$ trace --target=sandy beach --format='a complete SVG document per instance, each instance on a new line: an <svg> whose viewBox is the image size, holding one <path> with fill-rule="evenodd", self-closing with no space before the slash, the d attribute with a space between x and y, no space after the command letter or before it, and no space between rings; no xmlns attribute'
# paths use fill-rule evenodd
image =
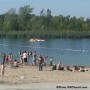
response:
<svg viewBox="0 0 90 90"><path fill-rule="evenodd" d="M46 83L47 85L51 84L49 85L53 84L55 85L54 87L60 83L60 85L62 84L66 84L64 85L72 83L77 83L75 84L79 83L78 85L82 83L82 85L89 85L90 81L90 67L84 67L89 71L82 72L76 71L70 72L72 71L65 71L67 70L63 71L57 70L52 71L52 67L48 66L43 67L43 71L39 71L38 68L38 66L34 66L26 65L28 66L22 65L21 64L20 68L16 68L15 70L15 68L11 68L8 66L6 66L5 71L5 75L2 79L2 77L0 77L0 82L3 86L3 84L8 85L20 85L24 84L24 85L26 84L27 85L31 83L33 84L36 83L34 84Z"/></svg>
<svg viewBox="0 0 90 90"><path fill-rule="evenodd" d="M84 72L75 71L73 72L64 70L66 71L64 71L56 70L52 71L52 65L51 67L49 66L45 67L47 66L43 67L43 71L39 71L38 68L38 66L27 66L23 65L21 66L19 67L21 68L18 68L14 69L16 68L11 68L8 66L6 66L5 71L5 75L2 79L0 76L0 82L7 82L13 84L23 84L30 83L34 83L38 82L36 83L45 82L86 82L84 83L90 82L90 68L87 67L86 69L89 71Z"/></svg>

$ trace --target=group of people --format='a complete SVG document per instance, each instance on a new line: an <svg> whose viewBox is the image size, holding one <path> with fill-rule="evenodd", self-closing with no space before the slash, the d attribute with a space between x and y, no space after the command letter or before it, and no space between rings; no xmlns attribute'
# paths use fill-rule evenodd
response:
<svg viewBox="0 0 90 90"><path fill-rule="evenodd" d="M4 63L12 62L13 58L13 57L12 53L9 53L9 55L6 55L3 51L1 54L3 64Z"/></svg>
<svg viewBox="0 0 90 90"><path fill-rule="evenodd" d="M54 64L52 68L52 70L59 70L68 71L72 71L70 72L75 71L83 72L87 71L89 71L84 68L86 67L80 66L71 66L73 67L67 66L63 67L61 63L60 61L58 64Z"/></svg>
<svg viewBox="0 0 90 90"><path fill-rule="evenodd" d="M4 76L5 68L5 64L7 64L11 65L12 68L16 68L20 66L18 65L24 65L22 64L27 65L28 65L28 60L31 56L32 58L32 64L30 65L34 66L38 66L39 67L39 71L42 71L43 70L43 66L44 66L48 65L46 64L47 60L45 60L49 57L48 56L44 56L44 57L41 55L38 56L35 50L34 52L30 51L32 52L23 51L20 51L19 54L19 58L20 56L19 60L14 59L13 54L11 53L8 54L10 55L7 55L3 52L1 53L2 61L0 68L1 70L1 76L3 77ZM53 64L53 59L51 56L49 65L52 66Z"/></svg>
<svg viewBox="0 0 90 90"><path fill-rule="evenodd" d="M26 51L22 52L20 50L19 54L20 56L20 60L16 60L15 58L13 62L13 57L12 53L8 54L10 55L8 56L4 53L2 52L1 56L2 58L2 62L0 67L1 71L1 77L3 77L5 72L5 63L9 63L10 62L12 68L16 68L19 67L20 64L28 65L28 57L32 57L32 64L30 65L35 66L37 66L38 64L39 70L40 71L44 70L43 69L43 66L47 66L46 65L47 60L45 60L49 57L47 56L44 57L40 55L37 57L37 55L36 51L32 52L30 52L30 53ZM87 71L83 68L85 67L80 67L74 66L74 69L71 69L68 65L67 67L63 67L61 61L60 63L60 60L58 64L53 64L53 57L52 57L48 60L51 60L49 62L49 66L52 66L52 70L62 70L75 71L73 70L78 71L83 71L81 72Z"/></svg>
<svg viewBox="0 0 90 90"><path fill-rule="evenodd" d="M26 52L20 52L20 60L21 64L25 63L25 65L28 64L28 58L32 57L32 64L30 65L35 66L39 65L37 66L39 66L39 70L41 71L44 65L45 67L46 65L47 60L45 60L49 57L48 56L44 56L44 57L41 55L40 54L37 58L37 54L36 51L32 52L28 52L24 51ZM53 56L52 58L51 56L49 65L52 66L53 64Z"/></svg>
<svg viewBox="0 0 90 90"><path fill-rule="evenodd" d="M31 57L32 61L32 66L34 66L38 65L38 61L40 61L37 59L41 58L38 56L41 56L43 59L43 65L46 66L46 64L47 60L45 60L49 57L47 56L46 56L37 55L36 51L32 52L33 51L27 52L29 51L20 51L19 53L19 57L17 61L21 64L25 64L26 66L28 64L28 60L29 62ZM11 63L15 61L16 61L16 59L11 51L9 54L10 55L8 55L3 52L1 54L3 64L4 63L8 63L6 64ZM48 60L50 60L49 63L50 61L49 65L52 66L53 64L53 57L52 57Z"/></svg>
<svg viewBox="0 0 90 90"><path fill-rule="evenodd" d="M52 70L64 70L64 68L61 63L60 60L58 64L54 64L52 68Z"/></svg>

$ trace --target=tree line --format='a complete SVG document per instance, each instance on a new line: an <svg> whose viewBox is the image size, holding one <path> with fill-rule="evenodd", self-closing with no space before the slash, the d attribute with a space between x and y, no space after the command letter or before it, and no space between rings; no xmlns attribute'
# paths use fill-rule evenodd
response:
<svg viewBox="0 0 90 90"><path fill-rule="evenodd" d="M74 16L75 17L70 17L70 15L65 16L61 15L57 16L52 16L52 13L50 9L47 9L46 11L43 9L41 10L39 15L32 14L34 9L35 8L30 7L30 5L26 5L24 6L19 8L18 12L17 13L16 9L12 8L9 10L4 14L0 15L0 37L4 37L9 38L7 37L14 38L12 37L19 38L30 38L34 37L39 38L89 38L90 36L90 20L89 18L85 19L84 18L84 17L77 18Z"/></svg>

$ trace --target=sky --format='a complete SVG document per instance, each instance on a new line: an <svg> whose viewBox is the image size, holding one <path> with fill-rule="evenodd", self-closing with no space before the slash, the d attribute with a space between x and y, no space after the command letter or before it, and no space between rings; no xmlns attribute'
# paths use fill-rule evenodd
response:
<svg viewBox="0 0 90 90"><path fill-rule="evenodd" d="M50 9L52 13L53 16L63 15L65 16L70 15L71 17L76 16L77 18L82 17L86 18L90 18L90 0L0 0L0 14L2 14L6 13L9 9L14 8L17 10L18 13L19 8L24 6L26 5L30 5L31 8L34 8L33 13L37 15L39 15L41 10L44 8L45 12L47 9Z"/></svg>

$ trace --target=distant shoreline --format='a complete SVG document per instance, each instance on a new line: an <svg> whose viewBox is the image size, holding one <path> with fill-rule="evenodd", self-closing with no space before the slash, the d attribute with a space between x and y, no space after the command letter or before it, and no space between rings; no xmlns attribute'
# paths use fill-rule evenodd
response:
<svg viewBox="0 0 90 90"><path fill-rule="evenodd" d="M34 37L37 38L47 39L58 38L65 38L63 39L67 38L65 39L69 38L73 39L78 38L90 38L90 31L67 31L69 32L65 31L55 32L58 33L54 35L55 31L54 32L53 30L51 35L51 31L46 31L48 30L44 31L40 31L41 33L34 31L10 31L8 32L4 31L0 31L0 38L18 38L16 39L21 38L25 38L29 39Z"/></svg>

